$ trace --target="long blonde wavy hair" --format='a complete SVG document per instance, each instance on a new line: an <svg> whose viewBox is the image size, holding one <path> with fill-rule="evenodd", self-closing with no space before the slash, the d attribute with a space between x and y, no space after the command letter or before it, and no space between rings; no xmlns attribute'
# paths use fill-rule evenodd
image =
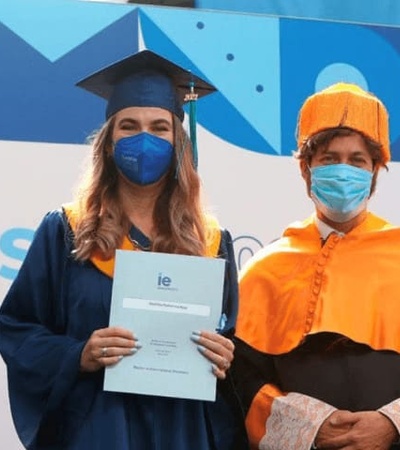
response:
<svg viewBox="0 0 400 450"><path fill-rule="evenodd" d="M113 256L131 226L121 206L118 195L119 176L112 154L112 134L115 120L112 116L92 139L92 159L91 164L78 190L76 201L77 207L74 231L75 258L83 261L89 259L94 252L99 253L107 259ZM194 167L191 143L179 119L173 115L174 137L174 154L173 163L166 177L165 187L157 199L154 210L153 219L156 236L152 243L151 251L199 256L204 256L206 249L206 219L201 202L201 185L199 176Z"/></svg>

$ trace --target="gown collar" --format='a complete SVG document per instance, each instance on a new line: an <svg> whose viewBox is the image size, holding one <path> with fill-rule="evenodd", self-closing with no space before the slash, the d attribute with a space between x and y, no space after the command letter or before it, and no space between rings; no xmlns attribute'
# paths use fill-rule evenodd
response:
<svg viewBox="0 0 400 450"><path fill-rule="evenodd" d="M139 229L134 225L132 225L128 233L128 238L134 246L135 247L143 251L149 251L151 247L151 242L149 238Z"/></svg>

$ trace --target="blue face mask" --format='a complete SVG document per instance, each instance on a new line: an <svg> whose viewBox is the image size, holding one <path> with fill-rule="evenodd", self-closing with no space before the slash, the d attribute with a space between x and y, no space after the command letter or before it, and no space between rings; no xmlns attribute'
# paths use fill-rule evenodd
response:
<svg viewBox="0 0 400 450"><path fill-rule="evenodd" d="M372 172L346 164L331 164L333 165L319 166L310 168L311 176L311 197L318 209L329 219L335 222L345 222L355 217L365 209L370 195L372 176Z"/></svg>
<svg viewBox="0 0 400 450"><path fill-rule="evenodd" d="M171 143L166 140L149 133L144 132L138 134L122 138L116 142L113 155L116 166L125 177L132 182L139 185L146 185L154 183L167 173L172 161L173 153L173 147Z"/></svg>

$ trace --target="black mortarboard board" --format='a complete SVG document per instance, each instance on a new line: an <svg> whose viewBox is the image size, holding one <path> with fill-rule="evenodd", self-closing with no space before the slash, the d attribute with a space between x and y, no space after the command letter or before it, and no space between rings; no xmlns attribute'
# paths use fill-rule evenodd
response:
<svg viewBox="0 0 400 450"><path fill-rule="evenodd" d="M171 111L183 122L184 114L182 106L187 100L191 101L216 91L212 85L185 69L149 50L144 50L110 65L90 75L76 84L78 86L107 100L106 118L127 107L136 106L148 106L159 107ZM195 94L188 98L186 94Z"/></svg>

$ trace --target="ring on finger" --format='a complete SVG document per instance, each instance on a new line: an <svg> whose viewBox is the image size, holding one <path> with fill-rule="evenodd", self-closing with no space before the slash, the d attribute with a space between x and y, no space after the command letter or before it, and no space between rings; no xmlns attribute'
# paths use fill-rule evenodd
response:
<svg viewBox="0 0 400 450"><path fill-rule="evenodd" d="M228 369L230 365L227 359L226 358L222 358L222 370L226 370Z"/></svg>
<svg viewBox="0 0 400 450"><path fill-rule="evenodd" d="M108 349L107 347L103 347L101 350L101 357L106 357L107 355Z"/></svg>

